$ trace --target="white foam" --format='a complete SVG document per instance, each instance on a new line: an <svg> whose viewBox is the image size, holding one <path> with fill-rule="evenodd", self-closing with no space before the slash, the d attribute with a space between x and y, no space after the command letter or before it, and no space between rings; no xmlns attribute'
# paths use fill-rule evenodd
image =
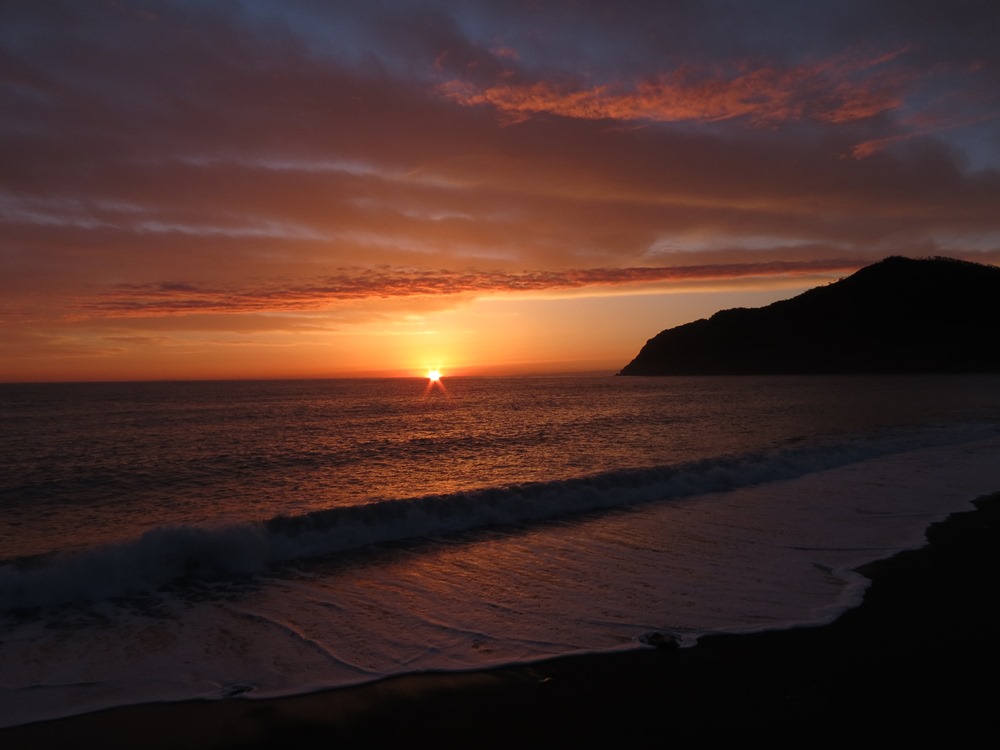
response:
<svg viewBox="0 0 1000 750"><path fill-rule="evenodd" d="M673 632L689 643L704 633L754 630L828 621L858 601L866 581L850 571L864 563L922 544L926 526L1000 486L1000 439L996 438L893 453L789 478L663 502L651 502L614 512L450 540L442 538L257 578L243 585L222 582L135 599L6 616L4 641L0 644L0 726L82 712L124 703L238 695L269 697L367 681L386 675L430 669L463 669L536 659L563 653L631 648L649 630ZM237 546L248 543L236 532Z"/></svg>
<svg viewBox="0 0 1000 750"><path fill-rule="evenodd" d="M772 453L726 457L681 465L611 472L591 477L487 489L480 491L340 507L291 518L277 518L265 523L241 522L170 526L151 529L138 539L0 566L0 611L79 601L92 601L149 592L178 580L259 574L280 563L360 549L385 542L434 537L493 526L522 524L600 509L623 507L666 499L675 499L795 477L931 443L954 443L996 434L991 426L965 427L901 437L887 437Z"/></svg>

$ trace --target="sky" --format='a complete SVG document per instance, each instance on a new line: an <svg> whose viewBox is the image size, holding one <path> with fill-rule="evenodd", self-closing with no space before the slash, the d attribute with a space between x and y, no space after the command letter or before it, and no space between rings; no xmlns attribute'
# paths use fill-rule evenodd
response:
<svg viewBox="0 0 1000 750"><path fill-rule="evenodd" d="M760 306L836 280L889 255L955 257L997 265L1000 255L1000 4L991 0L675 1L574 0L133 2L129 0L6 0L0 7L0 381L389 376L514 374L620 370L659 331L727 308Z"/></svg>

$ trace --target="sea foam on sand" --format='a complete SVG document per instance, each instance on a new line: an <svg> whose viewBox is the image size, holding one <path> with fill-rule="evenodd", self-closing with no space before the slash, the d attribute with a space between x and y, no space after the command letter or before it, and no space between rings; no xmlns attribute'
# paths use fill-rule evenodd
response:
<svg viewBox="0 0 1000 750"><path fill-rule="evenodd" d="M999 486L1000 437L890 454L789 479L502 532L489 530L465 537L387 548L346 561L319 562L263 578L211 584L188 591L166 590L150 596L8 617L0 646L2 727L118 705L192 698L271 697L366 682L394 674L430 670L463 670L536 660L559 654L630 649L649 631L668 631L689 644L705 634L780 628L829 621L860 600L867 582L853 568L923 543L926 527Z"/></svg>

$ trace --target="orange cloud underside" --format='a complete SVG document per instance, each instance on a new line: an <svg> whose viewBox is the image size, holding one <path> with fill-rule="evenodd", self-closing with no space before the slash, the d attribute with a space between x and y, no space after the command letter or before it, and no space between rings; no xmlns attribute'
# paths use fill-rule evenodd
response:
<svg viewBox="0 0 1000 750"><path fill-rule="evenodd" d="M574 269L514 273L404 270L375 270L316 279L307 284L263 287L224 287L182 283L124 284L81 303L72 318L152 317L203 314L236 314L325 310L344 302L371 299L422 297L437 298L465 294L526 293L601 287L620 287L695 280L724 280L756 277L767 280L776 277L852 271L864 263L856 259L822 259L813 261L785 261L687 266Z"/></svg>

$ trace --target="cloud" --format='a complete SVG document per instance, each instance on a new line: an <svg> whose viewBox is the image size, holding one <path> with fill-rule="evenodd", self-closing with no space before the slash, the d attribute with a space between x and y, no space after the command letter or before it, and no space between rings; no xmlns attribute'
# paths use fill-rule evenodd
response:
<svg viewBox="0 0 1000 750"><path fill-rule="evenodd" d="M276 339L284 332L367 330L425 311L453 310L484 296L572 296L690 288L699 278L725 286L814 280L893 253L993 258L1000 252L998 135L1000 57L993 32L1000 10L990 3L871 0L664 3L652 0L559 3L449 2L240 3L92 2L0 3L0 332L12 350L97 351L103 347L168 348L156 335L226 333ZM94 338L151 334L149 341Z"/></svg>
<svg viewBox="0 0 1000 750"><path fill-rule="evenodd" d="M609 286L616 287L697 280L721 280L754 277L797 276L810 274L853 271L865 263L856 259L819 260L721 264L698 266L602 268L524 272L520 273L440 270L435 271L380 268L320 278L308 284L261 287L216 287L185 282L161 282L153 284L122 284L81 304L78 317L150 317L273 312L294 312L329 309L340 302L373 299L521 293Z"/></svg>
<svg viewBox="0 0 1000 750"><path fill-rule="evenodd" d="M635 120L657 122L712 122L742 117L758 125L805 119L838 124L872 117L901 107L904 89L914 74L896 69L886 69L886 65L906 52L900 50L873 58L850 57L794 66L758 64L743 60L727 66L684 66L632 84L582 86L571 82L542 81L483 85L470 81L452 80L438 86L442 95L465 106L488 105L499 111L510 122L522 122L534 115L546 114L585 119Z"/></svg>
<svg viewBox="0 0 1000 750"><path fill-rule="evenodd" d="M714 45L670 67L655 57L651 32L669 33L677 55L692 53L677 40L712 28L712 10L689 12L682 20L643 5L643 25L600 4L582 3L578 13L549 18L553 10L503 9L486 3L377 19L375 12L352 19L351 28L368 23L366 50L314 49L318 33L334 33L341 19L298 5L266 21L233 7L161 6L152 20L128 5L97 13L59 4L63 24L11 24L20 41L9 45L18 75L7 91L0 189L11 201L0 209L6 245L21 258L7 279L24 278L24 249L43 258L60 248L60 273L106 275L96 267L104 262L139 282L174 277L191 262L203 267L200 276L300 274L357 261L435 267L490 259L513 268L635 264L662 236L719 233L794 237L802 243L885 243L898 232L978 232L995 191L988 180L974 184L956 173L958 158L929 162L901 153L875 167L845 168L838 158L925 139L934 132L898 119L899 103L934 76L916 64L926 44L869 41L863 49L888 49L886 54L846 52L845 32L806 58L738 45L739 58ZM524 29L558 20L580 34L606 30L610 43L593 47L593 60L636 60L633 75L615 69L616 82L596 82L596 62L583 58L576 80L550 68L543 44ZM436 96L434 61L445 52L449 62L450 96ZM561 31L550 42L559 53L586 54L584 41ZM734 18L761 33L788 9L767 6L759 19ZM646 117L663 127L612 131L596 116L630 123ZM518 128L496 128L496 111L525 119ZM324 22L304 26L304 7ZM717 30L726 41L742 36L729 27ZM489 107L465 106L477 98L489 97ZM777 26L767 33L788 44Z"/></svg>
<svg viewBox="0 0 1000 750"><path fill-rule="evenodd" d="M883 151L891 145L904 142L912 139L992 121L1000 117L1000 112L989 112L971 116L965 115L956 117L952 114L942 114L926 113L910 118L910 130L865 141L852 147L851 154L856 159L862 159L867 158Z"/></svg>

